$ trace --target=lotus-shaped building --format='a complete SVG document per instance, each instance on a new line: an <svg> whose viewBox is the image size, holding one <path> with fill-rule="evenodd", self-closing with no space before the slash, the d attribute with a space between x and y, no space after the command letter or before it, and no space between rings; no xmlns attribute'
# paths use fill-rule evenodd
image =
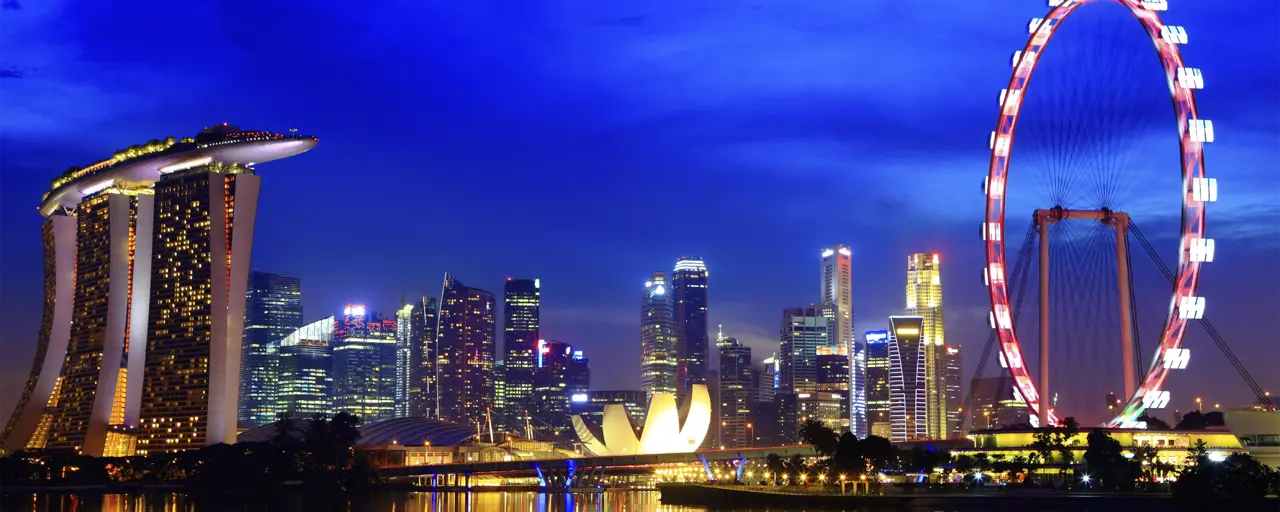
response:
<svg viewBox="0 0 1280 512"><path fill-rule="evenodd" d="M578 415L572 415L573 427L586 449L596 456L693 452L702 444L711 422L711 405L706 385L693 385L685 418L681 421L680 412L673 394L665 392L654 393L651 398L645 423L638 438L630 417L622 403L605 405L602 423L599 427L600 436Z"/></svg>

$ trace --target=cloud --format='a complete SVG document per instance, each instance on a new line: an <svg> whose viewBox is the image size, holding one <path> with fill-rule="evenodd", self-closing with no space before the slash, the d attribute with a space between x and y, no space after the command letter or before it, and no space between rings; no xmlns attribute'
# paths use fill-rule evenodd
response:
<svg viewBox="0 0 1280 512"><path fill-rule="evenodd" d="M11 68L6 69L0 69L0 79L19 79L24 78L25 72L19 69Z"/></svg>
<svg viewBox="0 0 1280 512"><path fill-rule="evenodd" d="M17 0L5 0L2 2L0 2L0 9L9 10L19 10L23 9L23 5Z"/></svg>

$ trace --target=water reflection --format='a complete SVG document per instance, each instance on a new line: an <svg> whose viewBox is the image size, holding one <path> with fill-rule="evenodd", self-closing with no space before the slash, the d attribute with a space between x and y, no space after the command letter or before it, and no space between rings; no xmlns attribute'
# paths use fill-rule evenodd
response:
<svg viewBox="0 0 1280 512"><path fill-rule="evenodd" d="M363 499L350 499L290 493L263 497L203 497L174 493L82 495L70 494L6 494L0 502L0 510L7 512L296 512L308 511L381 512L590 512L618 511L623 512L704 512L708 509L662 505L656 491L613 492L569 494L507 493L425 493L395 492L379 493Z"/></svg>

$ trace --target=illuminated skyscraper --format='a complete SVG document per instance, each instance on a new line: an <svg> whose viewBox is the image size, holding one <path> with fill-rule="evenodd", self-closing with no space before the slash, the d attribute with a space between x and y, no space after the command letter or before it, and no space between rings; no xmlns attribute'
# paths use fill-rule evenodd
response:
<svg viewBox="0 0 1280 512"><path fill-rule="evenodd" d="M889 342L890 368L891 441L897 442L931 438L927 425L926 363L927 349L921 335L924 318L917 316L890 316L890 335Z"/></svg>
<svg viewBox="0 0 1280 512"><path fill-rule="evenodd" d="M948 437L953 438L963 437L960 430L963 399L961 393L962 371L961 347L957 345L946 345L943 355L943 371L946 403L947 407L947 419Z"/></svg>
<svg viewBox="0 0 1280 512"><path fill-rule="evenodd" d="M851 251L848 247L837 245L822 250L821 289L821 302L824 314L835 323L830 341L836 344L845 344L847 353L849 374L847 394L849 403L844 406L848 417L846 422L856 437L861 438L867 436L866 389L866 346L854 333L854 317L852 297Z"/></svg>
<svg viewBox="0 0 1280 512"><path fill-rule="evenodd" d="M335 318L331 316L322 320L305 325L270 345L278 373L275 383L272 404L274 416L287 415L297 419L309 418L316 414L328 415L334 413L333 394L333 339L335 331Z"/></svg>
<svg viewBox="0 0 1280 512"><path fill-rule="evenodd" d="M536 437L545 440L565 440L573 438L570 434L572 427L569 416L571 398L575 394L585 393L590 381L588 362L581 350L575 351L570 344L552 340L537 340L536 345L535 369L532 396L528 403L528 410Z"/></svg>
<svg viewBox="0 0 1280 512"><path fill-rule="evenodd" d="M435 297L422 297L420 301L415 301L411 316L411 330L410 339L412 343L409 359L411 368L408 392L409 396L409 415L416 417L434 417L436 402L436 349L438 318L438 303Z"/></svg>
<svg viewBox="0 0 1280 512"><path fill-rule="evenodd" d="M338 331L333 348L333 391L335 412L344 412L358 416L362 422L395 417L397 373L397 336L394 321L384 322L375 317L370 318L364 305L348 305L344 310L345 328Z"/></svg>
<svg viewBox="0 0 1280 512"><path fill-rule="evenodd" d="M504 406L497 411L499 427L504 430L515 430L523 425L524 412L531 407L536 369L536 354L540 324L540 279L516 279L508 278L504 286L503 334L504 352Z"/></svg>
<svg viewBox="0 0 1280 512"><path fill-rule="evenodd" d="M818 371L817 388L824 397L839 396L841 414L826 425L838 432L850 431L849 397L850 389L849 380L850 376L849 365L851 359L848 355L846 344L842 343L835 346L822 346L817 348L817 355L816 362Z"/></svg>
<svg viewBox="0 0 1280 512"><path fill-rule="evenodd" d="M885 330L865 331L864 338L867 349L867 369L866 373L867 393L867 413L869 434L888 439L891 435L891 394L890 390L891 372L889 333Z"/></svg>
<svg viewBox="0 0 1280 512"><path fill-rule="evenodd" d="M663 392L674 393L676 389L678 360L676 351L675 320L673 294L664 272L654 272L645 287L641 300L641 387L650 397L655 393Z"/></svg>
<svg viewBox="0 0 1280 512"><path fill-rule="evenodd" d="M301 284L298 278L254 271L250 272L246 298L245 323L241 353L238 418L239 423L252 426L264 425L276 421L275 408L276 381L280 369L274 366L278 360L269 354L270 345L283 339L302 326Z"/></svg>
<svg viewBox="0 0 1280 512"><path fill-rule="evenodd" d="M909 256L906 291L906 315L922 317L923 323L920 329L920 336L925 349L925 389L927 400L925 421L927 436L936 439L949 438L948 413L945 373L943 358L945 346L942 287L940 277L939 254L916 253Z"/></svg>
<svg viewBox="0 0 1280 512"><path fill-rule="evenodd" d="M408 417L411 407L410 392L413 371L412 360L412 353L415 347L415 333L413 327L413 314L414 304L408 303L396 312L396 328L395 332L396 346L395 369L395 396L394 413L395 417Z"/></svg>
<svg viewBox="0 0 1280 512"><path fill-rule="evenodd" d="M752 421L752 408L756 400L753 380L755 376L751 366L751 349L741 343L735 338L718 338L717 344L719 365L718 418L714 418L713 428L719 428L719 444L727 448L738 448L750 446L751 442L752 429L747 427Z"/></svg>
<svg viewBox="0 0 1280 512"><path fill-rule="evenodd" d="M31 446L72 449L88 455L130 455L136 449L173 450L235 440L238 406L240 361L249 253L259 184L249 162L264 162L299 154L315 146L316 138L240 130L224 123L190 138L155 140L116 152L111 158L61 174L43 198L39 210L44 217L45 279L44 314L31 374L0 439L0 448L13 450Z"/></svg>
<svg viewBox="0 0 1280 512"><path fill-rule="evenodd" d="M495 299L491 292L465 286L451 275L446 273L443 283L440 305L440 315L437 348L438 392L438 417L464 425L487 424L494 394L495 328Z"/></svg>
<svg viewBox="0 0 1280 512"><path fill-rule="evenodd" d="M819 307L811 306L806 308L790 308L783 311L781 327L779 393L810 393L818 390L818 375L817 348L830 346L830 322Z"/></svg>
<svg viewBox="0 0 1280 512"><path fill-rule="evenodd" d="M677 403L683 403L693 385L707 383L710 340L707 315L708 307L708 272L702 260L698 258L682 257L676 263L671 283L674 294L676 339L676 349L678 361L677 372Z"/></svg>

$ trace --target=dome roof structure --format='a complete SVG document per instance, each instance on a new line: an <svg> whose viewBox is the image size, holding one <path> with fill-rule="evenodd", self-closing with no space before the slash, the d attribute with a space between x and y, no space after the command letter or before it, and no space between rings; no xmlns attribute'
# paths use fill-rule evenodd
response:
<svg viewBox="0 0 1280 512"><path fill-rule="evenodd" d="M408 446L421 446L429 444L433 446L453 446L463 444L475 436L474 430L446 421L421 417L404 417L378 420L356 427L361 434L356 443L356 447L369 447L396 444ZM277 424L273 423L254 428L241 433L237 437L237 442L268 442L278 433ZM292 435L301 438L312 420L296 420Z"/></svg>

